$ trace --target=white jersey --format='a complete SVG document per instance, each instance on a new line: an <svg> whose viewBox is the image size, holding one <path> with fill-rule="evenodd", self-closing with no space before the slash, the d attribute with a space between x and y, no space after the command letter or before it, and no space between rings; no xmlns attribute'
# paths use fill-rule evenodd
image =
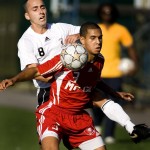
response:
<svg viewBox="0 0 150 150"><path fill-rule="evenodd" d="M41 64L52 58L56 55L60 53L61 49L62 46L66 37L66 36L79 33L80 26L74 26L70 24L60 23L54 23L52 24L48 24L48 28L46 32L43 34L39 34L33 31L34 30L30 27L26 30L20 39L18 43L18 57L20 58L21 70L23 70L27 65L35 63L40 64ZM46 88L50 86L50 84L35 80L34 79L34 83L35 87L40 88Z"/></svg>

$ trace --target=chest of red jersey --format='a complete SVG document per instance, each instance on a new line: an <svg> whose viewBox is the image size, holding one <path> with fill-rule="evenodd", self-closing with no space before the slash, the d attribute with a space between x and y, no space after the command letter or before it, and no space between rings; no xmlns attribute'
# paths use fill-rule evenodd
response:
<svg viewBox="0 0 150 150"><path fill-rule="evenodd" d="M87 65L82 69L78 72L73 72L75 78L76 73L77 74L79 74L77 80L76 80L78 85L80 85L80 87L84 88L89 87L93 88L95 85L97 81L100 77L101 74L102 64L98 62L94 62L96 63L87 63Z"/></svg>
<svg viewBox="0 0 150 150"><path fill-rule="evenodd" d="M100 77L101 71L103 67L103 60L102 62L100 58L93 63L87 63L85 67L82 69L78 71L72 71L65 68L62 68L54 75L55 79L52 83L51 85L51 89L50 98L53 102L55 104L60 106L58 107L62 107L70 110L77 110L77 111L85 107L85 105L89 102L90 98L90 96L89 96L92 90L95 86L97 82L97 81Z"/></svg>

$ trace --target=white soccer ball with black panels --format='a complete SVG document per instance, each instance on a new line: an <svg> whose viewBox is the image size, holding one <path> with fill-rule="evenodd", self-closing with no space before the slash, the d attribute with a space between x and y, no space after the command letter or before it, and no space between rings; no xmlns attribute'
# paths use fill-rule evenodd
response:
<svg viewBox="0 0 150 150"><path fill-rule="evenodd" d="M135 65L133 61L129 58L122 58L120 62L119 69L122 71L123 75L127 75L129 73L133 70L135 69Z"/></svg>
<svg viewBox="0 0 150 150"><path fill-rule="evenodd" d="M73 44L65 45L63 48L61 52L60 56L63 66L71 70L76 71L82 69L84 67L88 60L88 53L84 47L83 49L83 46L81 44L77 43L71 43Z"/></svg>

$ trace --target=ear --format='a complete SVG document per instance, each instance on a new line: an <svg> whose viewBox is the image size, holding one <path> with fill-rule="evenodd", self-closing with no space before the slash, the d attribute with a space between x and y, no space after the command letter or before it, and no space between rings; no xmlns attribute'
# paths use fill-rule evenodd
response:
<svg viewBox="0 0 150 150"><path fill-rule="evenodd" d="M27 20L30 20L29 14L27 13L24 14L24 15Z"/></svg>
<svg viewBox="0 0 150 150"><path fill-rule="evenodd" d="M85 38L82 36L80 36L80 41L82 44L83 46L85 43Z"/></svg>

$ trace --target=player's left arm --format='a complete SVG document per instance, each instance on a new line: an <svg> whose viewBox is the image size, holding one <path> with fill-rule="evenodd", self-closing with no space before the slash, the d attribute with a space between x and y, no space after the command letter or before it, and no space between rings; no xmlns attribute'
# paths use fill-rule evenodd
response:
<svg viewBox="0 0 150 150"><path fill-rule="evenodd" d="M62 36L67 35L65 40L64 43L67 44L75 43L79 38L80 36L79 32L80 30L80 26L75 26L71 24L62 23L58 23L62 26L60 26L62 33L61 31Z"/></svg>
<svg viewBox="0 0 150 150"><path fill-rule="evenodd" d="M124 100L128 101L132 101L134 98L134 97L131 93L123 92L118 92L116 91L108 85L102 80L101 80L97 83L96 88L97 88L110 95L113 97Z"/></svg>

